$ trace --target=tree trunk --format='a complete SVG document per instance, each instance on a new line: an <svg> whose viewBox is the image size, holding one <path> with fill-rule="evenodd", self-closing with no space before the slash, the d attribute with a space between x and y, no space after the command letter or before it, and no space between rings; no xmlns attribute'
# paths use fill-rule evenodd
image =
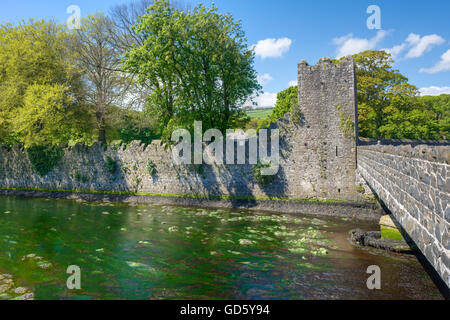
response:
<svg viewBox="0 0 450 320"><path fill-rule="evenodd" d="M98 133L98 140L96 140L102 144L102 145L106 145L106 133L105 122L103 114L99 112L96 116L97 117Z"/></svg>

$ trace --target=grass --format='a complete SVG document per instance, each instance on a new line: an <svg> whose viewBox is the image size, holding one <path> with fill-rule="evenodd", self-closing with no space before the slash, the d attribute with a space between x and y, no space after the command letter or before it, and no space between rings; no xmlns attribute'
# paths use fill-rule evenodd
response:
<svg viewBox="0 0 450 320"><path fill-rule="evenodd" d="M255 109L249 110L245 113L252 119L262 119L270 117L270 116L272 112L273 108L268 108L270 109Z"/></svg>

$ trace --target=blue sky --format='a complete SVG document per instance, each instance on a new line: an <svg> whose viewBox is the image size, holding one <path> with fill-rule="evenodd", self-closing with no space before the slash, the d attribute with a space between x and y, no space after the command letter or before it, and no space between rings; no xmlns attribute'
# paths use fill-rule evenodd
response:
<svg viewBox="0 0 450 320"><path fill-rule="evenodd" d="M277 93L296 81L297 63L305 58L310 64L314 64L322 57L335 57L368 49L388 49L395 54L396 62L395 66L415 85L425 94L450 93L450 1L444 0L439 1L371 0L312 1L300 0L218 0L214 1L204 0L205 4L215 3L220 12L231 12L235 18L241 19L250 45L256 45L255 49L257 54L255 65L265 92L258 100L260 106L267 107L273 105ZM15 22L23 19L34 18L53 18L62 22L66 21L69 16L66 12L67 6L76 5L80 7L82 16L99 11L107 11L114 5L128 2L128 0L17 0L3 2L0 6L0 23ZM366 22L370 15L366 12L369 5L377 5L381 12L381 30L369 29ZM194 0L185 0L193 6L200 1Z"/></svg>

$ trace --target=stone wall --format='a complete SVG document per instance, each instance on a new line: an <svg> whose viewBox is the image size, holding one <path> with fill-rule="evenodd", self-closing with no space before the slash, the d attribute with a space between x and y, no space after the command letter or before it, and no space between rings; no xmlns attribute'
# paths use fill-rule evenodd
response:
<svg viewBox="0 0 450 320"><path fill-rule="evenodd" d="M178 195L207 195L263 197L279 197L293 199L321 199L357 202L363 200L357 189L355 174L356 166L356 151L354 126L356 105L355 86L355 70L352 58L346 58L339 64L334 64L328 59L321 59L314 68L301 61L298 68L301 117L287 116L271 126L271 129L280 129L280 169L274 181L266 186L259 185L253 177L253 166L249 164L241 165L227 165L177 166L172 163L171 150L157 141L147 147L135 142L126 147L104 149L96 144L91 147L79 145L67 149L60 163L45 177L41 177L33 171L25 151L19 145L10 149L0 148L0 188L25 188L102 191L118 191ZM113 174L108 173L103 166L108 156L118 163L119 170ZM150 160L156 165L156 174L152 176L148 173L147 164Z"/></svg>
<svg viewBox="0 0 450 320"><path fill-rule="evenodd" d="M371 187L373 191L391 212L404 229L441 276L450 288L450 208L449 203L450 193L450 165L450 146L448 142L441 143L437 142L426 144L422 142L383 141L378 144L371 142L362 143L358 148L358 171Z"/></svg>
<svg viewBox="0 0 450 320"><path fill-rule="evenodd" d="M300 109L302 114L301 123L302 127L297 133L296 143L293 151L298 161L296 168L296 173L307 172L315 179L305 179L297 178L299 193L308 193L314 196L322 196L327 198L348 199L358 199L359 195L355 187L356 153L355 130L356 126L356 78L354 62L352 58L345 58L338 64L333 63L330 59L322 58L316 66L309 66L304 60L298 65L299 101Z"/></svg>

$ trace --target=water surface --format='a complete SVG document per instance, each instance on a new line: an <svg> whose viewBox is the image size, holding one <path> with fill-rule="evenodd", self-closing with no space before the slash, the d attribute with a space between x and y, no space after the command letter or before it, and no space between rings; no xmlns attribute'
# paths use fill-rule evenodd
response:
<svg viewBox="0 0 450 320"><path fill-rule="evenodd" d="M0 197L0 272L12 274L16 284L32 289L36 299L441 299L441 295L415 257L383 253L379 251L355 248L348 243L348 231L358 226L367 230L377 230L377 223L346 219L226 210L217 210L145 205L136 206L99 203L79 203L74 201ZM382 272L382 289L378 291L367 290L367 267L371 265L378 265ZM81 290L67 290L66 281L69 276L66 271L69 264L81 267Z"/></svg>

